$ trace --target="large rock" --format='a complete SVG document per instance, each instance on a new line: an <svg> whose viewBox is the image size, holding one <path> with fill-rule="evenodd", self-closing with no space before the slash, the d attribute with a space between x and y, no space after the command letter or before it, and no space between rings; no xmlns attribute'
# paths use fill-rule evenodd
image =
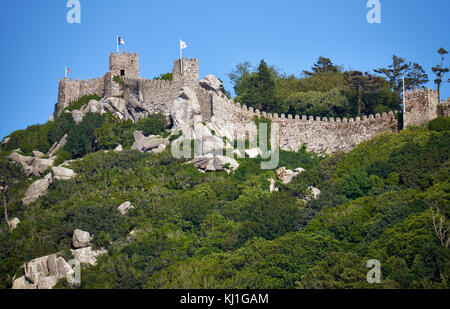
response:
<svg viewBox="0 0 450 309"><path fill-rule="evenodd" d="M269 178L268 180L270 184L270 193L277 192L279 191L279 187L278 189L275 184L276 182L273 178Z"/></svg>
<svg viewBox="0 0 450 309"><path fill-rule="evenodd" d="M25 276L23 276L19 278L14 280L12 285L12 289L17 289L21 290L30 289L37 289L37 286L30 283L26 280Z"/></svg>
<svg viewBox="0 0 450 309"><path fill-rule="evenodd" d="M52 159L42 159L38 158L34 160L32 166L32 174L37 177L39 177L43 175L46 171L54 165L54 160Z"/></svg>
<svg viewBox="0 0 450 309"><path fill-rule="evenodd" d="M53 167L51 171L52 178L55 180L69 180L77 176L77 174L72 170L67 168L61 167Z"/></svg>
<svg viewBox="0 0 450 309"><path fill-rule="evenodd" d="M70 265L62 257L58 257L54 253L53 255L45 256L32 260L24 265L24 276L14 280L12 289L52 289L57 283L61 279L73 274L75 272Z"/></svg>
<svg viewBox="0 0 450 309"><path fill-rule="evenodd" d="M170 107L170 111L172 116L173 122L175 127L179 127L183 124L201 122L201 109L196 94L194 90L188 87L183 87L179 93L179 97L173 101Z"/></svg>
<svg viewBox="0 0 450 309"><path fill-rule="evenodd" d="M91 237L89 232L83 231L79 229L77 229L73 231L72 246L77 249L84 248L90 246L90 241Z"/></svg>
<svg viewBox="0 0 450 309"><path fill-rule="evenodd" d="M245 156L248 158L257 158L260 154L261 156L261 150L258 148L253 148L251 149L245 150Z"/></svg>
<svg viewBox="0 0 450 309"><path fill-rule="evenodd" d="M276 170L276 174L278 178L279 179L283 181L283 184L289 184L292 180L295 177L306 170L302 169L304 168L296 168L295 171L289 170L284 167L282 167Z"/></svg>
<svg viewBox="0 0 450 309"><path fill-rule="evenodd" d="M147 152L151 151L156 148L157 148L161 145L165 145L166 146L170 144L170 140L153 135L146 137L140 132L136 131L133 133L135 141L131 148L133 150L137 150L143 152Z"/></svg>
<svg viewBox="0 0 450 309"><path fill-rule="evenodd" d="M95 251L90 247L86 247L88 248L84 248L75 250L71 250L71 251L75 258L76 259L82 264L87 264L95 266L97 262L97 257L104 254L107 254L107 250L101 249Z"/></svg>
<svg viewBox="0 0 450 309"><path fill-rule="evenodd" d="M187 163L193 164L197 168L202 171L208 172L221 171L227 171L228 173L235 170L239 167L239 163L234 159L219 155L215 155L211 153L207 153L209 154L199 156Z"/></svg>
<svg viewBox="0 0 450 309"><path fill-rule="evenodd" d="M82 111L78 110L73 110L71 113L74 120L76 124L79 124L83 119L85 115Z"/></svg>
<svg viewBox="0 0 450 309"><path fill-rule="evenodd" d="M2 142L2 146L3 145L7 144L10 140L10 137L5 137Z"/></svg>
<svg viewBox="0 0 450 309"><path fill-rule="evenodd" d="M315 200L318 199L321 193L321 191L317 188L311 186L310 185L309 190L311 194L310 193L310 198L315 199Z"/></svg>
<svg viewBox="0 0 450 309"><path fill-rule="evenodd" d="M122 145L118 145L114 150L115 153L119 153L123 151L123 149Z"/></svg>
<svg viewBox="0 0 450 309"><path fill-rule="evenodd" d="M25 197L22 199L22 203L26 206L34 202L41 196L46 193L50 183L51 183L52 179L50 174L48 175L42 179L38 180L32 184L30 186L25 193Z"/></svg>
<svg viewBox="0 0 450 309"><path fill-rule="evenodd" d="M128 200L127 202L125 202L118 207L119 212L123 215L125 215L129 212L128 211L135 208Z"/></svg>
<svg viewBox="0 0 450 309"><path fill-rule="evenodd" d="M9 224L10 228L11 231L17 228L18 224L20 224L21 220L20 222L20 219L16 218L11 219L13 220L9 220Z"/></svg>
<svg viewBox="0 0 450 309"><path fill-rule="evenodd" d="M200 86L206 89L207 90L211 90L217 92L215 93L219 93L221 90L222 83L219 79L212 75L208 75L200 81Z"/></svg>
<svg viewBox="0 0 450 309"><path fill-rule="evenodd" d="M29 156L23 156L17 153L18 152L12 152L8 157L9 160L13 161L22 165L24 169L29 166L33 162L34 158Z"/></svg>

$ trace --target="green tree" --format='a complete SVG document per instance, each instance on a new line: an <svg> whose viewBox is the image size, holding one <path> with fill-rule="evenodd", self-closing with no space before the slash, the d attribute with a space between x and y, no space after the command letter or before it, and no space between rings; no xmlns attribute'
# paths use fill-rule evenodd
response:
<svg viewBox="0 0 450 309"><path fill-rule="evenodd" d="M444 66L445 55L449 53L443 48L439 48L438 52L441 57L441 63L438 65L432 68L433 73L437 74L436 75L436 79L434 81L437 87L438 95L440 101L440 91L441 85L444 79L445 74L449 72L449 68Z"/></svg>
<svg viewBox="0 0 450 309"><path fill-rule="evenodd" d="M19 183L25 181L25 175L23 170L21 166L16 163L10 162L4 157L0 157L0 190L2 194L2 199L4 214L5 223L10 227L8 216L8 203L11 197L12 187Z"/></svg>
<svg viewBox="0 0 450 309"><path fill-rule="evenodd" d="M373 70L377 73L384 75L391 87L392 91L399 93L403 90L402 82L403 84L402 78L407 74L410 69L410 64L406 63L404 58L399 57L393 54L392 59L392 64L387 67L389 68L381 68Z"/></svg>
<svg viewBox="0 0 450 309"><path fill-rule="evenodd" d="M340 68L332 63L331 59L320 56L318 60L313 66L312 68L312 72L310 71L302 71L305 76L311 77L312 75L329 72L341 72Z"/></svg>
<svg viewBox="0 0 450 309"><path fill-rule="evenodd" d="M359 71L352 71L348 72L345 72L344 75L345 86L352 90L356 91L358 96L357 107L357 114L360 115L364 108L363 95L369 93L374 93L381 89L384 84L384 80L380 77L374 76L367 73L363 73Z"/></svg>
<svg viewBox="0 0 450 309"><path fill-rule="evenodd" d="M163 80L172 81L173 79L173 74L169 72L167 73L163 73L159 75L160 76L153 78L156 80Z"/></svg>
<svg viewBox="0 0 450 309"><path fill-rule="evenodd" d="M412 89L419 88L425 84L429 81L428 76L423 68L417 63L413 63L412 66L406 76L405 81L405 88L409 90Z"/></svg>

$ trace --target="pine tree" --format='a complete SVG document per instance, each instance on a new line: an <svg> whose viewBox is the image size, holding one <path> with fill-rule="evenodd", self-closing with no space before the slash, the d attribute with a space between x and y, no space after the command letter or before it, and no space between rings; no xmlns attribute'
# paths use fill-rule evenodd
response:
<svg viewBox="0 0 450 309"><path fill-rule="evenodd" d="M437 78L434 81L437 87L438 96L440 101L440 90L443 79L444 81L444 76L448 71L449 73L449 68L445 68L444 65L445 55L449 53L444 48L440 48L438 51L441 57L441 64L436 66L432 68L433 73L435 73Z"/></svg>
<svg viewBox="0 0 450 309"><path fill-rule="evenodd" d="M339 67L333 64L331 60L331 59L323 57L319 57L318 61L314 64L312 68L312 72L308 71L303 71L304 75L308 76L309 77L315 74L321 73L332 72L338 72L340 71Z"/></svg>
<svg viewBox="0 0 450 309"><path fill-rule="evenodd" d="M389 68L381 68L373 70L377 73L384 75L386 79L390 85L393 92L399 93L403 90L402 80L406 75L410 69L410 64L406 63L404 58L398 57L394 54L392 57L392 64L387 67Z"/></svg>
<svg viewBox="0 0 450 309"><path fill-rule="evenodd" d="M425 84L429 81L428 76L423 68L419 64L415 63L414 63L408 73L405 79L405 88L408 90L418 88Z"/></svg>

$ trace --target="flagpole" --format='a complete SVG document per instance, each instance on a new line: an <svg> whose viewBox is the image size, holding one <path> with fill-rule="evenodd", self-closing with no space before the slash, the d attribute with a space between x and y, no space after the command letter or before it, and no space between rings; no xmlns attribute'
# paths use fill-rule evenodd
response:
<svg viewBox="0 0 450 309"><path fill-rule="evenodd" d="M183 75L183 64L182 53L181 40L181 38L179 42L180 54L180 74Z"/></svg>
<svg viewBox="0 0 450 309"><path fill-rule="evenodd" d="M119 38L117 35L116 39L116 43L117 53L119 52L119 41L118 43Z"/></svg>

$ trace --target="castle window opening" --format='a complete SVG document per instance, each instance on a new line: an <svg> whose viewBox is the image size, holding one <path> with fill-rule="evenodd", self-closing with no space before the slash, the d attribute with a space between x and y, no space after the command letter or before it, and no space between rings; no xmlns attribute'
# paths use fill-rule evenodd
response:
<svg viewBox="0 0 450 309"><path fill-rule="evenodd" d="M120 76L125 76L125 70L120 70Z"/></svg>

